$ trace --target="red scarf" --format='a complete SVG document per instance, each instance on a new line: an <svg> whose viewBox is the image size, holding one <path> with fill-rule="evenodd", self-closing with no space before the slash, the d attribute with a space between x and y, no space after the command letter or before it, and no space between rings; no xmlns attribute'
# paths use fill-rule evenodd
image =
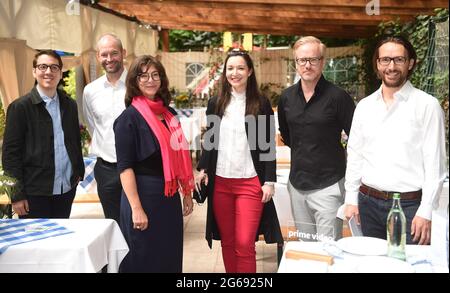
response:
<svg viewBox="0 0 450 293"><path fill-rule="evenodd" d="M162 100L159 99L155 101L143 96L133 97L132 104L144 118L156 137L160 145L165 183L165 188L164 192L165 196L173 196L180 187L183 196L190 195L194 187L194 183L191 158L189 151L189 146L185 138L179 121L163 104ZM168 125L168 129L162 121L158 119L157 115L161 115Z"/></svg>

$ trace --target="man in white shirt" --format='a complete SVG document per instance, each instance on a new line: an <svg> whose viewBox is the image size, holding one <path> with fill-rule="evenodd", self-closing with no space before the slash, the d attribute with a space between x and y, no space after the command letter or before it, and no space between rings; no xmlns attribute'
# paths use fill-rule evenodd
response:
<svg viewBox="0 0 450 293"><path fill-rule="evenodd" d="M386 239L386 225L387 215L392 205L392 194L398 191L401 195L401 204L407 220L407 244L429 244L431 235L431 210L437 206L443 183L446 175L445 136L443 112L437 100L430 95L414 87L408 80L412 73L417 61L417 56L411 43L403 37L384 37L377 45L373 58L373 66L382 82L381 87L374 93L359 102L354 114L348 145L348 157L345 186L346 192L346 204L345 215L348 220L354 215L360 223L364 235Z"/></svg>
<svg viewBox="0 0 450 293"><path fill-rule="evenodd" d="M125 108L124 98L126 91L126 78L127 72L124 68L123 61L127 51L123 48L121 40L116 36L112 34L105 34L99 40L97 44L97 59L107 73L86 86L83 95L83 111L92 140L90 153L97 156L97 162L94 169L94 173L97 184L98 193L103 209L106 218L110 218L119 222L120 214L120 202L122 189L119 176L116 169L117 165L115 146L115 138L113 128L113 124L116 118L122 113Z"/></svg>

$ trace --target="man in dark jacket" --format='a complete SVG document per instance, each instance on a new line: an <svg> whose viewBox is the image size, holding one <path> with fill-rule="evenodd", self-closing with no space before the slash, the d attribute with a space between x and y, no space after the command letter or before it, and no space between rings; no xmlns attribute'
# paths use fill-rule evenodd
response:
<svg viewBox="0 0 450 293"><path fill-rule="evenodd" d="M38 83L28 94L19 98L9 105L6 118L6 125L3 146L3 153L2 162L5 173L17 179L17 187L11 199L14 212L21 218L69 218L78 182L84 177L84 170L77 107L76 103L63 92L56 89L62 76L62 61L59 55L51 50L44 50L36 54L33 63L33 75Z"/></svg>

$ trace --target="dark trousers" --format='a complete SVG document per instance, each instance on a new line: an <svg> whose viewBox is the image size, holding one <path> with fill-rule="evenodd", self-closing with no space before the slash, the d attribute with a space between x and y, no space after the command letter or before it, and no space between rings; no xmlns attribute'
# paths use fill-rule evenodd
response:
<svg viewBox="0 0 450 293"><path fill-rule="evenodd" d="M96 164L94 168L94 174L97 184L97 189L100 201L101 202L105 218L114 219L118 224L120 219L120 205L122 188L119 175L117 171L117 165L115 164L106 162L100 158L97 158Z"/></svg>
<svg viewBox="0 0 450 293"><path fill-rule="evenodd" d="M60 195L44 196L29 196L27 199L29 207L29 211L28 215L20 216L21 219L32 218L69 218L70 216L72 204L76 193L76 188L74 188L66 193Z"/></svg>
<svg viewBox="0 0 450 293"><path fill-rule="evenodd" d="M387 239L387 216L392 206L393 200L378 199L359 192L358 200L358 204L360 216L362 233L365 236ZM411 224L420 204L420 200L405 200L401 199L400 203L406 218L406 244L418 244L412 242L411 231Z"/></svg>

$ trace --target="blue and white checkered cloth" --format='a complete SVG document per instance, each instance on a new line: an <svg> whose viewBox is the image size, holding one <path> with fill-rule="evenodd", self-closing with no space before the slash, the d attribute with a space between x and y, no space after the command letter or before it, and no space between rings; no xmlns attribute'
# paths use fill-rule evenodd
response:
<svg viewBox="0 0 450 293"><path fill-rule="evenodd" d="M48 219L0 219L0 254L2 254L9 246L22 243L29 242L51 237L72 233L72 231Z"/></svg>
<svg viewBox="0 0 450 293"><path fill-rule="evenodd" d="M190 117L193 113L193 109L175 109L177 113L177 116L182 117Z"/></svg>
<svg viewBox="0 0 450 293"><path fill-rule="evenodd" d="M77 190L77 193L97 193L97 184L95 180L94 173L94 169L96 162L96 157L84 157L85 171L85 178L81 181L79 185L82 189L83 190Z"/></svg>

